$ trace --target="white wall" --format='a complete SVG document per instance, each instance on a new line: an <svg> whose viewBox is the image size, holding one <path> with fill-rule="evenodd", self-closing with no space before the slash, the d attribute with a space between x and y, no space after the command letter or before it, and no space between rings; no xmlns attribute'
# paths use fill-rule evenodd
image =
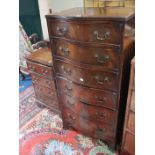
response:
<svg viewBox="0 0 155 155"><path fill-rule="evenodd" d="M50 5L54 13L55 12L62 10L71 8L76 7L82 7L83 5L83 0L48 0L50 1Z"/></svg>
<svg viewBox="0 0 155 155"><path fill-rule="evenodd" d="M52 12L55 12L71 8L76 7L83 7L83 0L38 0L39 7L40 13L41 22L43 34L43 38L46 40L49 40L47 26L46 22L45 15L49 13L49 9L52 9Z"/></svg>

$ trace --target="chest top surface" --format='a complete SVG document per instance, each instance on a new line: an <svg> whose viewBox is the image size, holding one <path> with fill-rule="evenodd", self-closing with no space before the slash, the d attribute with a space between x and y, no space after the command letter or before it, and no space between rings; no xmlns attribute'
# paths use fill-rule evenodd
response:
<svg viewBox="0 0 155 155"><path fill-rule="evenodd" d="M49 66L52 66L53 65L51 53L51 49L49 48L42 48L44 49L39 49L33 52L28 56L27 57L28 60L31 61L32 61L42 64Z"/></svg>
<svg viewBox="0 0 155 155"><path fill-rule="evenodd" d="M135 17L134 8L120 7L99 8L87 7L85 8L81 7L77 7L75 8L74 8L66 10L51 14L46 15L47 18L51 18L49 17L55 18L53 17L58 18L79 19L84 19L88 18L99 19L111 20L122 21L127 21L134 17L134 15Z"/></svg>

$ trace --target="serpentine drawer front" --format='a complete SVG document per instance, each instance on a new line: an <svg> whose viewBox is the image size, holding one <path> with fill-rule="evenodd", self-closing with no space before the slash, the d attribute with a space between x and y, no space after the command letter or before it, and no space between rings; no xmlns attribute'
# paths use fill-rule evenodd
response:
<svg viewBox="0 0 155 155"><path fill-rule="evenodd" d="M67 39L76 40L76 41L85 42L90 42L103 43L110 44L119 45L121 41L121 37L120 34L122 33L122 29L121 28L123 25L119 23L115 22L93 21L82 21L84 22L76 21L67 21L62 19L60 20L47 20L49 27L50 25L50 29L49 33L51 36L60 37Z"/></svg>
<svg viewBox="0 0 155 155"><path fill-rule="evenodd" d="M71 80L82 85L83 85L96 88L107 89L117 91L119 87L118 86L119 77L118 73L107 72L103 71L97 71L85 69L78 67L75 66L65 62L58 60L55 59L55 70L56 68L55 74L58 75L62 75Z"/></svg>
<svg viewBox="0 0 155 155"><path fill-rule="evenodd" d="M106 137L112 140L114 136L113 134L114 132L113 133L114 128L111 126L107 124L102 123L99 121L93 121L79 117L71 111L70 110L66 108L62 113L62 116L64 120L64 124L68 124L69 127L73 127L74 128L78 131L84 132L86 134L90 136L93 135L93 137L97 138L101 138Z"/></svg>
<svg viewBox="0 0 155 155"><path fill-rule="evenodd" d="M54 39L53 42L54 46L53 55L58 58L63 59L68 59L72 61L73 62L77 61L78 62L81 64L81 63L84 65L92 65L93 68L95 66L102 70L104 69L119 70L120 66L120 57L121 53L120 52L120 48L113 47L95 46L94 47L86 46L84 43L83 45L79 44L72 43L64 40L58 39ZM82 57L80 56L83 55Z"/></svg>
<svg viewBox="0 0 155 155"><path fill-rule="evenodd" d="M72 99L74 98L58 93L60 94L58 95L62 103L62 108L68 107L66 108L68 108L72 111L76 113L79 117L81 116L87 119L94 120L96 120L103 121L103 122L111 125L114 126L116 113L112 110L106 109L108 108L104 108L96 107L94 109L94 106L85 104L85 103L76 99ZM73 110L76 109L76 111Z"/></svg>
<svg viewBox="0 0 155 155"><path fill-rule="evenodd" d="M115 92L111 92L103 90L96 89L92 88L88 88L82 87L81 86L63 78L59 77L56 78L57 84L57 88L59 91L60 92L72 97L74 97L78 99L84 103L101 107L105 107L108 108L113 109L115 110L117 106L116 104L117 102L117 93Z"/></svg>
<svg viewBox="0 0 155 155"><path fill-rule="evenodd" d="M72 128L88 136L101 139L109 145L113 149L120 145L122 133L123 119L125 107L124 105L126 98L126 92L128 85L129 70L128 65L130 60L134 55L134 39L125 34L125 24L134 18L134 8L112 8L75 8L52 14L46 15L47 23L52 50L55 81L56 82L58 99L59 104L62 115L64 128Z"/></svg>

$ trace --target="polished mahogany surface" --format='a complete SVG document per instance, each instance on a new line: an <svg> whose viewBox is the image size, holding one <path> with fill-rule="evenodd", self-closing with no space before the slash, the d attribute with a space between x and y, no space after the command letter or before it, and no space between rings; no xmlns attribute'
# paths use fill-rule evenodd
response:
<svg viewBox="0 0 155 155"><path fill-rule="evenodd" d="M98 88L102 89L105 88L109 90L116 91L120 88L118 86L119 74L117 73L102 71L97 71L85 69L75 66L73 64L71 65L68 63L55 59L55 69L57 70L56 75L65 75L66 77L67 78L79 84L90 87Z"/></svg>
<svg viewBox="0 0 155 155"><path fill-rule="evenodd" d="M27 60L34 62L40 63L40 64L49 66L53 66L52 56L51 55L51 51L50 53L51 49L49 48L40 48L42 49L38 49L31 53L27 58Z"/></svg>
<svg viewBox="0 0 155 155"><path fill-rule="evenodd" d="M62 107L60 108L67 108L76 113L76 115L81 116L87 119L94 120L99 120L106 123L111 125L114 126L115 119L116 117L116 112L115 114L112 110L105 108L101 108L97 106L95 107L92 105L85 104L85 102L83 105L83 102L73 98L66 95L60 94L59 92L59 97L62 103L61 105Z"/></svg>
<svg viewBox="0 0 155 155"><path fill-rule="evenodd" d="M51 28L49 31L50 36L51 34L56 37L61 37L75 41L75 40L79 42L90 42L103 44L107 43L110 45L119 46L119 45L121 41L121 34L123 33L121 27L124 26L120 23L115 22L111 21L107 22L107 21L100 23L100 21L83 21L79 22L75 21L67 21L66 23L66 20L62 19L59 21L53 19L52 21L48 21L48 25L49 24Z"/></svg>
<svg viewBox="0 0 155 155"><path fill-rule="evenodd" d="M88 136L101 139L114 149L120 145L125 107L128 87L129 64L130 60L134 55L134 39L126 33L126 23L134 19L134 9L130 8L74 8L72 9L57 13L46 15L50 41L51 41L52 51L55 82L56 82L58 99L63 121L64 128L72 128ZM132 126L130 122L128 126Z"/></svg>
<svg viewBox="0 0 155 155"><path fill-rule="evenodd" d="M71 81L61 77L56 77L57 85L57 87L58 91L66 95L76 98L80 100L80 102L90 105L93 105L101 107L107 107L107 108L115 110L117 107L117 97L118 97L116 92L110 92L106 90L95 89L95 88L82 87L79 85L72 82Z"/></svg>
<svg viewBox="0 0 155 155"><path fill-rule="evenodd" d="M50 78L51 77L53 77L53 71L50 69L52 68L41 64L35 63L28 60L27 61L28 69L33 72L35 72L41 75L42 75L46 76Z"/></svg>
<svg viewBox="0 0 155 155"><path fill-rule="evenodd" d="M120 63L119 63L121 55L118 48L106 47L106 48L102 46L99 47L86 45L87 44L81 45L64 40L59 39L55 39L54 41L53 39L53 44L55 45L53 51L53 55L59 57L59 59L64 59L72 61L77 62L84 65L90 65L93 67L95 66L101 69L101 70L105 69L118 70L120 67ZM82 58L81 56L82 54Z"/></svg>
<svg viewBox="0 0 155 155"><path fill-rule="evenodd" d="M31 75L32 81L34 84L37 84L41 86L44 86L51 89L55 89L55 85L54 81L48 78L46 78L43 76L39 74L33 73L31 71Z"/></svg>
<svg viewBox="0 0 155 155"><path fill-rule="evenodd" d="M31 74L32 82L34 87L36 99L36 103L40 106L44 106L56 112L60 113L59 111L57 97L56 91L53 74L53 63L51 53L51 49L47 48L43 48L35 51L28 56L27 59L27 64L29 71Z"/></svg>

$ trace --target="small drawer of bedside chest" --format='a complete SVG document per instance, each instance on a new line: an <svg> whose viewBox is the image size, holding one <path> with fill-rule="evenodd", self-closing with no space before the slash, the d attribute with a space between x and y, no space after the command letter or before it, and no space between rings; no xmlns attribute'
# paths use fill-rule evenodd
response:
<svg viewBox="0 0 155 155"><path fill-rule="evenodd" d="M51 67L48 67L44 65L35 63L33 62L27 61L28 68L30 71L38 73L38 74L52 78L53 76L53 72Z"/></svg>
<svg viewBox="0 0 155 155"><path fill-rule="evenodd" d="M32 85L34 86L35 92L37 92L45 95L51 97L57 98L56 89L50 89L46 87L41 86L36 84Z"/></svg>

